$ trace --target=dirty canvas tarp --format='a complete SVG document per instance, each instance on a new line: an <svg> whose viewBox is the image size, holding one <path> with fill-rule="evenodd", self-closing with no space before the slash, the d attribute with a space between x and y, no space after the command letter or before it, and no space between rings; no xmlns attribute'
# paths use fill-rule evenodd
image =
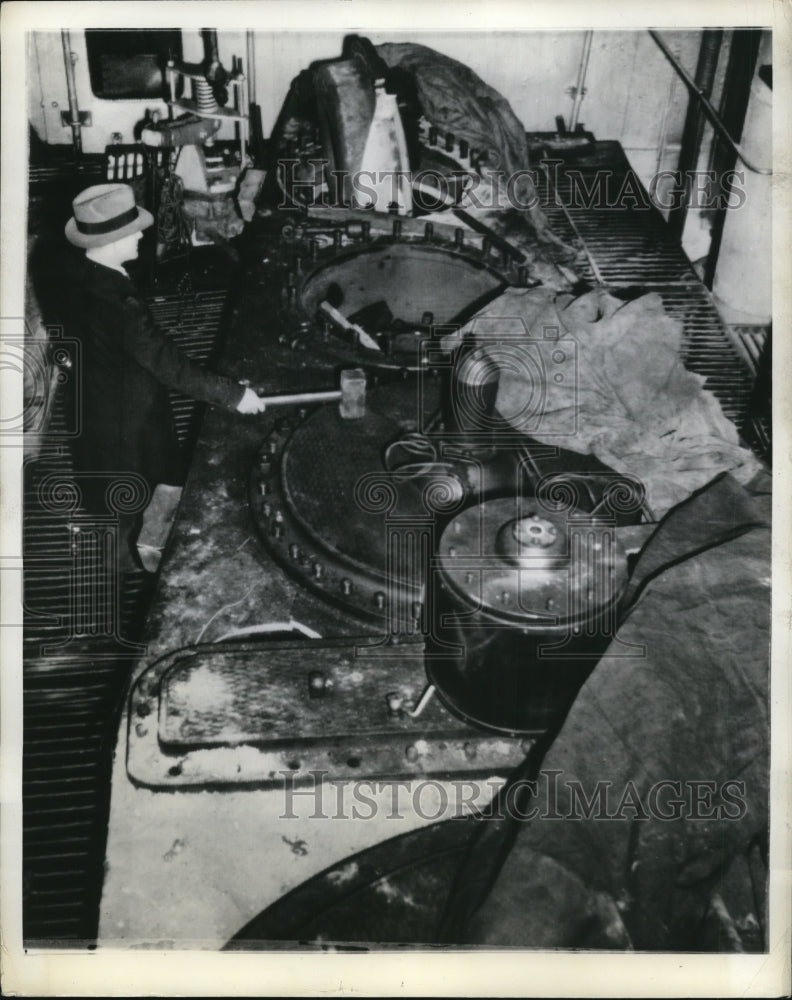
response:
<svg viewBox="0 0 792 1000"><path fill-rule="evenodd" d="M747 910L762 911L745 874L752 845L765 843L768 811L768 716L770 577L769 495L750 494L726 475L673 511L645 547L633 574L632 609L608 651L585 684L538 771L537 794L520 808L537 807L539 816L522 822L507 818L485 821L452 896L445 937L458 942L531 947L594 947L663 950L702 949L702 923L714 904L731 918L733 934L713 943L714 950L738 950ZM575 781L593 807L588 819L574 790Z"/></svg>
<svg viewBox="0 0 792 1000"><path fill-rule="evenodd" d="M377 52L389 68L402 70L413 79L421 109L425 117L443 133L452 132L457 138L466 140L471 148L488 153L481 169L492 177L500 172L504 188L493 195L493 201L500 201L501 210L509 207L506 196L507 178L515 178L511 201L517 206L526 206L526 213L540 239L550 242L566 250L574 257L575 250L566 246L551 232L546 216L539 206L534 183L528 172L530 165L528 143L524 127L505 98L482 80L467 66L426 46L412 43L385 43L377 47Z"/></svg>
<svg viewBox="0 0 792 1000"><path fill-rule="evenodd" d="M725 470L746 484L762 467L753 454L739 445L738 432L722 411L716 398L703 388L704 377L687 371L679 358L683 326L665 313L661 297L652 292L627 303L599 289L578 297L557 294L545 288L509 289L479 312L465 329L501 369L496 404L500 413L522 431L526 428L508 415L524 413L524 402L532 396L541 402L541 414L527 431L534 440L585 454L592 454L612 469L637 476L646 486L648 504L656 519Z"/></svg>

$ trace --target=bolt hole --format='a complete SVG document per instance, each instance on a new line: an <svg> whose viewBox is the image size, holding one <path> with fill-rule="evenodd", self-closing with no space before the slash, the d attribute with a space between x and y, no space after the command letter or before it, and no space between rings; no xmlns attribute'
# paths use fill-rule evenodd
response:
<svg viewBox="0 0 792 1000"><path fill-rule="evenodd" d="M360 758L356 756L350 756L347 760L347 766L351 768L359 768L361 764Z"/></svg>
<svg viewBox="0 0 792 1000"><path fill-rule="evenodd" d="M182 763L178 763L171 766L168 770L169 776L176 777L180 776L182 773Z"/></svg>
<svg viewBox="0 0 792 1000"><path fill-rule="evenodd" d="M287 763L287 769L295 771L299 771L300 767L300 760L292 760Z"/></svg>

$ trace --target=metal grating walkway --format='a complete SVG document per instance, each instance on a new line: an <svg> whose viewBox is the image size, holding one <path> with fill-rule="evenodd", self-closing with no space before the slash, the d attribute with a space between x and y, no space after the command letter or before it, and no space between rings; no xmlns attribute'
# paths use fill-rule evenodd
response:
<svg viewBox="0 0 792 1000"><path fill-rule="evenodd" d="M656 208L634 206L635 197L625 196L626 207L615 208L607 201L620 193L644 189L629 167L602 171L608 182L597 197L597 171L590 169L553 170L553 184L545 172L545 187L542 191L549 221L558 235L567 241L575 236L583 248L582 278L592 284L600 284L615 290L638 289L659 292L669 314L683 323L682 359L688 369L706 377L705 387L717 397L726 415L741 428L745 420L754 382L754 374L721 319L708 290L698 278L683 250L670 236L662 216Z"/></svg>
<svg viewBox="0 0 792 1000"><path fill-rule="evenodd" d="M25 612L23 684L24 710L23 755L23 935L27 945L43 944L77 947L93 944L97 933L109 797L110 769L125 683L137 655L123 648L114 636L85 634L86 606L83 592L72 584L72 522L81 518L79 509L71 515L55 513L41 505L38 487L45 476L56 474L67 481L72 470L68 448L57 440L65 425L62 409L56 400L50 432L40 455L26 466L24 506L24 590ZM204 362L215 350L226 299L226 291L214 290L184 295L160 295L149 302L157 320L190 356ZM118 597L119 635L133 639L139 634L155 579L140 571L126 573ZM201 408L190 400L172 393L173 414L181 442L189 447L197 430ZM87 585L88 591L110 594L106 570L101 581L94 577ZM101 616L102 608L90 607L86 617Z"/></svg>

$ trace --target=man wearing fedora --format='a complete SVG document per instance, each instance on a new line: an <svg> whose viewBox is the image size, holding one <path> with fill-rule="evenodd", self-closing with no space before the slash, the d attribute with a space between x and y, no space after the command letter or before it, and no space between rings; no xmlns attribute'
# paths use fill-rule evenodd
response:
<svg viewBox="0 0 792 1000"><path fill-rule="evenodd" d="M69 320L82 346L83 427L73 446L75 470L94 473L136 473L144 478L152 490L159 483L182 485L186 470L172 419L168 393L169 388L197 400L243 414L262 413L264 404L253 390L193 363L158 327L123 266L136 258L143 231L153 224L152 214L136 205L131 187L117 183L91 186L79 194L72 203L73 215L65 227L66 240L86 253L73 257L65 284L69 300ZM103 488L82 490L86 506L93 514L107 513ZM122 560L129 558L130 537L122 544ZM125 527L131 536L133 524Z"/></svg>

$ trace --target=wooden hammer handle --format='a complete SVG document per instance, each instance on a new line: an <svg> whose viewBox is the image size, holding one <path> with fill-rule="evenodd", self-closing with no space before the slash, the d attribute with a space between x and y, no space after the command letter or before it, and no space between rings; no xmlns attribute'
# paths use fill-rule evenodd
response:
<svg viewBox="0 0 792 1000"><path fill-rule="evenodd" d="M268 407L276 405L290 405L304 403L312 403L339 400L342 398L342 390L331 390L327 391L306 392L294 394L274 395L270 396L259 395Z"/></svg>

